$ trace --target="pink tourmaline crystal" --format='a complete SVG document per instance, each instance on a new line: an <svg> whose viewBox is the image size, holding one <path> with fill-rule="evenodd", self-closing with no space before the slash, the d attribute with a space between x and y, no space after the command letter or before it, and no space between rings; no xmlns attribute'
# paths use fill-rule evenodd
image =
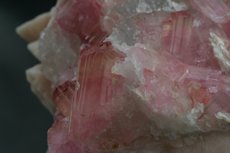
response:
<svg viewBox="0 0 230 153"><path fill-rule="evenodd" d="M52 18L47 27L42 33L39 42L39 48L38 59L42 62L41 69L44 76L51 82L53 89L53 103L57 109L54 115L55 122L48 132L48 142L49 146L48 153L127 153L134 150L144 153L148 151L156 153L157 147L153 149L157 141L167 143L172 139L181 138L191 134L206 133L216 131L224 131L229 129L230 115L230 18L230 5L229 0L102 0L60 0L52 12Z"/></svg>

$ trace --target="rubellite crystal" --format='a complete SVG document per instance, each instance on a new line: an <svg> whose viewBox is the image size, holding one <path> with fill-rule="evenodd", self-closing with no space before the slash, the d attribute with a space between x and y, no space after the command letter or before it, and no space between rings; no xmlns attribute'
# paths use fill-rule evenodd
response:
<svg viewBox="0 0 230 153"><path fill-rule="evenodd" d="M131 152L152 153L174 149L172 141L183 138L189 135L199 135L216 131L229 131L230 118L230 2L226 0L59 0L56 7L51 11L51 18L46 28L42 32L38 41L31 44L29 48L40 61L39 72L49 83L49 91L41 91L45 88L33 82L34 78L32 69L28 71L29 79L35 92L45 101L49 99L49 106L54 105L54 116L55 122L48 132L48 153L127 153ZM48 95L39 94L43 92L52 93L52 105Z"/></svg>

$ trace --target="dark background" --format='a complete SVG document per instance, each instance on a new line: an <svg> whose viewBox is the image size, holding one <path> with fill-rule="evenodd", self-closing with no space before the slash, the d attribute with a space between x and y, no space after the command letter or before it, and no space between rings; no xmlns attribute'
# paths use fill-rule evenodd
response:
<svg viewBox="0 0 230 153"><path fill-rule="evenodd" d="M47 11L55 4L55 0L41 0L37 1L31 0L0 0L0 153L45 153L47 148L47 129L51 126L52 118L48 111L41 105L36 97L31 93L29 85L25 78L25 70L30 67L38 63L28 51L26 48L26 43L15 34L15 28L24 22L45 11Z"/></svg>

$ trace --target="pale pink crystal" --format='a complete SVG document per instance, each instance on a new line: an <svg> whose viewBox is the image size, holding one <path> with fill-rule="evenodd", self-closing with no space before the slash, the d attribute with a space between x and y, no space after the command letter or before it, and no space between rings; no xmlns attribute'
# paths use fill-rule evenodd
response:
<svg viewBox="0 0 230 153"><path fill-rule="evenodd" d="M195 8L196 8L213 21L219 24L223 29L229 37L230 39L230 33L229 29L230 23L230 4L228 0L202 0L204 1L196 0L190 0Z"/></svg>
<svg viewBox="0 0 230 153"><path fill-rule="evenodd" d="M200 10L201 12L212 20L217 23L225 23L229 21L230 19L230 9L229 4L228 6L224 0L202 0L204 1L196 0L190 0L194 6Z"/></svg>

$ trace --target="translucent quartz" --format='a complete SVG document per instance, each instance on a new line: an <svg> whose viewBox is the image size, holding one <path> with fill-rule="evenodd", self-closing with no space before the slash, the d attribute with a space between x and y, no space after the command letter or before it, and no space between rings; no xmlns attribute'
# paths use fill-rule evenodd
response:
<svg viewBox="0 0 230 153"><path fill-rule="evenodd" d="M41 61L42 65L42 70L44 74L48 79L53 81L56 84L60 84L73 78L76 72L75 68L77 64L77 59L79 55L79 51L80 41L78 37L73 35L64 33L62 29L61 29L56 25L51 25L50 27L46 28L46 29L42 34L39 43L39 50L38 59Z"/></svg>
<svg viewBox="0 0 230 153"><path fill-rule="evenodd" d="M199 119L199 123L191 124L190 120L189 111L196 107L197 105L202 104L204 108L212 103L220 104L225 100L217 101L213 99L224 90L224 91L228 91L226 84L224 81L222 73L220 70L215 70L186 65L167 53L162 55L142 48L131 48L131 51L127 53L129 59L124 62L122 66L132 65L136 70L134 73L143 75L132 75L139 81L135 81L130 82L130 87L136 84L140 84L137 88L133 87L133 91L143 100L140 105L145 108L145 112L148 117L156 119L156 117L163 116L166 121L158 122L158 128L167 129L172 128L174 132L183 133L199 130L205 131L206 130L211 130L205 126L205 121L200 121L210 117L208 113L201 111L198 117L203 116ZM127 77L127 72L122 71L121 64L117 64L114 72L126 77ZM173 121L170 123L173 117L177 122ZM212 126L212 130L216 129L216 126ZM212 116L215 112L210 112ZM153 60L145 60L148 58ZM133 61L128 63L127 61ZM221 109L217 110L221 112ZM216 118L210 118L214 120ZM171 125L176 127L171 127Z"/></svg>
<svg viewBox="0 0 230 153"><path fill-rule="evenodd" d="M229 129L228 118L230 111L230 79L229 72L230 68L229 15L229 2L223 0L219 1L215 0L161 0L70 0L66 1L60 0L53 12L53 16L47 28L43 32L39 41L40 51L38 57L42 64L44 75L52 82L53 90L53 100L56 107L55 121L48 134L49 153L121 153L135 150L143 152L155 147L156 140L163 141L191 134L213 131L222 131Z"/></svg>

